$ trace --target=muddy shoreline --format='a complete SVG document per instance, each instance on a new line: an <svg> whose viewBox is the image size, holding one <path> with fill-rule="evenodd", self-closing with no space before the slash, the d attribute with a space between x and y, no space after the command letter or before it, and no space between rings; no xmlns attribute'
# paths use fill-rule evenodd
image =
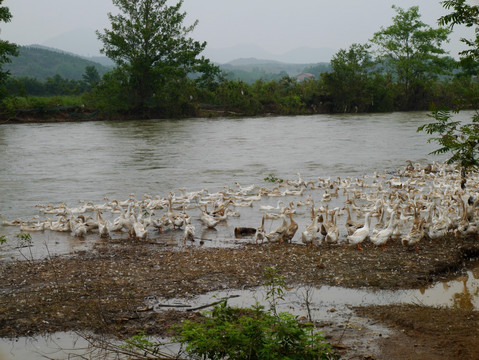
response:
<svg viewBox="0 0 479 360"><path fill-rule="evenodd" d="M82 251L68 255L51 257L37 261L3 261L0 266L0 337L30 336L61 331L92 331L99 334L109 334L122 339L134 335L139 329L153 335L168 335L171 325L185 318L199 315L174 310L157 313L145 306L145 299L152 297L189 299L195 295L219 290L252 288L265 284L264 271L266 267L274 267L281 270L289 286L298 285L331 285L352 288L391 289L424 288L436 281L453 279L466 270L470 264L469 260L479 257L479 242L473 237L463 239L424 240L419 244L420 252L404 247L398 242L391 242L384 250L368 243L361 252L353 246L323 246L312 248L297 244L286 244L280 247L271 244L242 246L238 248L207 248L170 246L153 239L142 242L126 239L113 240L97 243L92 251ZM453 347L447 340L447 354L474 360L479 336L479 319L476 311L438 309L423 307L388 307L358 308L357 313L387 324L409 338L416 338L432 347L439 346L435 335L442 334L444 339L456 339ZM437 333L420 330L429 324ZM446 323L457 318L454 328ZM439 355L430 359L443 359Z"/></svg>

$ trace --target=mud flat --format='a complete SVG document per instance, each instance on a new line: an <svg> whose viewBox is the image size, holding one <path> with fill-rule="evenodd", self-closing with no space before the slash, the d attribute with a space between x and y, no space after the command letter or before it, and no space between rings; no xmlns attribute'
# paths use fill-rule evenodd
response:
<svg viewBox="0 0 479 360"><path fill-rule="evenodd" d="M365 244L363 252L349 245L324 245L313 248L299 244L273 245L245 245L235 248L176 247L151 239L145 242L122 239L95 244L93 251L79 251L69 255L53 256L40 260L5 261L1 263L0 292L0 336L7 338L70 331L91 331L98 334L107 334L123 339L143 330L152 335L161 336L170 334L170 326L186 318L198 316L198 312L175 308L158 311L151 304L152 299L180 299L187 304L199 295L232 289L242 290L255 289L265 283L264 271L268 266L280 269L290 287L304 286L317 289L326 286L373 291L394 291L404 289L418 289L421 293L434 284L459 278L464 284L449 307L434 307L421 304L405 304L379 305L367 303L335 308L331 303L324 305L329 314L344 314L336 320L327 318L317 319L332 342L339 342L338 351L344 354L344 358L361 357L397 359L415 358L428 359L478 359L479 319L476 305L479 289L468 286L463 277L479 279L477 264L470 260L479 256L479 242L472 237L464 239L423 240L419 245L420 251L409 250L398 242L389 243L386 249L378 248L369 243ZM368 330L366 325L352 325L357 316L370 324L387 328L393 332ZM394 354L391 349L399 349Z"/></svg>

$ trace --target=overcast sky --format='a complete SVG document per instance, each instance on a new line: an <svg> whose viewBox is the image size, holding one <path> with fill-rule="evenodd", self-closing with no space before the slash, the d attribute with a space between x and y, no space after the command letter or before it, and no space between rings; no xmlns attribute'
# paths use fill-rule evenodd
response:
<svg viewBox="0 0 479 360"><path fill-rule="evenodd" d="M225 48L240 44L255 44L273 53L280 54L300 46L306 46L315 48L328 47L335 49L346 49L353 43L366 43L379 28L389 26L395 13L391 7L394 3L404 9L418 4L423 22L437 28L437 18L447 13L438 0L276 0L184 0L182 10L188 14L186 24L190 24L197 19L199 23L193 35L195 39L207 42L209 48ZM12 23L1 24L1 38L23 45L40 44L60 34L81 28L97 30L108 26L107 12L116 12L111 0L4 0L3 5L9 7L13 16ZM457 28L447 47L453 57L462 47L457 40L462 36L468 36L473 33L463 28ZM479 0L469 0L474 3L479 4Z"/></svg>

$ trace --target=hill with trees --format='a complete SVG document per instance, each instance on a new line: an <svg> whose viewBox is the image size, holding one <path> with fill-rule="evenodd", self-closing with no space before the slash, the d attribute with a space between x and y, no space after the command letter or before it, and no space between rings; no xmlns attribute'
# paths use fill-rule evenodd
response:
<svg viewBox="0 0 479 360"><path fill-rule="evenodd" d="M13 77L23 77L34 78L41 81L59 75L63 78L74 80L81 80L87 66L94 66L97 70L100 76L110 71L112 67L101 65L100 63L88 60L79 56L53 49L37 46L23 46L18 49L18 57L11 57L11 63L5 65L4 69L9 71Z"/></svg>

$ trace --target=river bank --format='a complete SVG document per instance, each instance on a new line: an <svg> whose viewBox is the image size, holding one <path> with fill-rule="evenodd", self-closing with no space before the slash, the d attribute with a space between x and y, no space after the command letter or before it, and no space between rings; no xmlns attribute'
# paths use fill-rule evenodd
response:
<svg viewBox="0 0 479 360"><path fill-rule="evenodd" d="M243 289L252 288L265 284L264 271L267 266L280 269L289 286L302 285L320 286L331 285L353 288L388 289L425 288L434 282L451 279L463 273L471 264L469 260L479 256L479 243L472 237L461 240L447 239L421 242L419 252L405 248L397 241L382 249L366 243L362 252L352 246L325 245L313 248L297 244L275 245L247 245L232 249L222 249L187 247L180 249L152 239L145 242L123 239L98 243L92 251L80 251L69 255L51 257L41 260L5 261L1 263L0 337L28 336L61 331L92 331L98 334L109 334L123 340L141 330L151 335L170 335L170 326L184 319L197 316L198 312L175 310L156 312L147 304L146 298L182 298L186 303L195 295L227 289ZM415 358L428 359L478 359L479 317L477 312L461 304L452 309L405 305L355 307L355 313L385 324L398 331L384 339L375 337L382 351L368 358L397 359ZM342 331L334 330L334 324L321 324L332 342L339 342ZM366 334L359 329L349 328L348 336L355 336L360 343ZM349 356L359 350L350 346L339 346L338 351ZM402 350L384 357L380 354L391 352L393 348Z"/></svg>
<svg viewBox="0 0 479 360"><path fill-rule="evenodd" d="M93 121L109 121L114 120L118 121L129 120L174 119L178 117L169 118L160 116L122 113L107 113L97 110L91 109L87 109L77 106L66 109L26 110L16 111L10 115L0 114L0 125L11 124L46 123L84 122ZM182 118L239 118L249 116L245 114L224 109L218 108L205 107L196 109L194 112ZM256 114L252 117L281 116L285 114L265 113ZM295 115L307 115L320 114L323 112L304 112Z"/></svg>

